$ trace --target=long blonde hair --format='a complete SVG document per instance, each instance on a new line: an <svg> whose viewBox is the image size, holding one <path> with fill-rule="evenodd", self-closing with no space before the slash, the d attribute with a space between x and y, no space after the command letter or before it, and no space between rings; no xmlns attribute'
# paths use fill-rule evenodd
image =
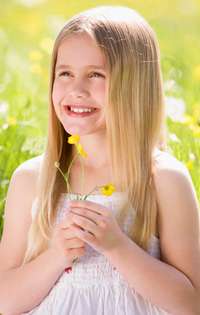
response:
<svg viewBox="0 0 200 315"><path fill-rule="evenodd" d="M23 263L30 261L47 248L51 237L57 211L57 206L61 193L66 191L65 183L53 164L58 160L63 171L67 171L72 155L71 145L67 143L67 137L69 136L56 116L52 101L52 92L58 48L62 40L71 34L87 33L93 38L105 56L109 71L109 83L107 103L105 107L105 115L108 141L110 152L110 158L114 184L123 192L128 192L128 200L135 211L136 215L129 232L130 237L146 251L151 234L158 234L157 225L157 208L156 193L153 178L156 159L153 158L153 153L156 148L166 151L166 133L163 86L162 79L159 48L155 33L145 19L132 9L120 6L100 6L83 12L72 17L65 25L56 38L53 50L52 57L49 96L49 119L47 143L40 172L38 183L38 194L37 213L30 227L28 238L28 244ZM118 221L122 222L127 210L127 206L120 211Z"/></svg>

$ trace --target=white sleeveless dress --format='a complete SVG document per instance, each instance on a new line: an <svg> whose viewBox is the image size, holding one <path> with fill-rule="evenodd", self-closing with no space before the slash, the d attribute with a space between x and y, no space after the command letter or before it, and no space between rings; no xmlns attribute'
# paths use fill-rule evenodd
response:
<svg viewBox="0 0 200 315"><path fill-rule="evenodd" d="M41 303L32 310L22 314L35 315L109 315L167 315L168 313L162 309L154 305L148 300L144 298L132 288L128 285L126 281L101 253L96 251L90 246L86 244L86 253L74 264L70 273L63 272L48 294ZM115 214L124 201L126 197L125 193L115 192L111 196L95 195L91 195L86 199L94 202L99 203L107 207ZM76 194L62 194L59 204L59 210L57 218L57 222L63 219L65 212L67 199L76 199ZM148 253L158 259L160 258L160 254L159 239L152 234L148 249ZM122 230L126 233L130 223L134 218L134 210L130 209ZM36 212L36 208L37 202L33 202L32 215Z"/></svg>

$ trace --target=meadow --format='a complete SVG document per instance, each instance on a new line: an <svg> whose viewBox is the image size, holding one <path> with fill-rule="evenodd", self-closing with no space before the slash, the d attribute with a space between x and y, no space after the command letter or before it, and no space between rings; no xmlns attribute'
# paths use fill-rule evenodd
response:
<svg viewBox="0 0 200 315"><path fill-rule="evenodd" d="M185 164L190 172L199 200L200 200L200 72L199 52L200 48L199 32L200 28L200 2L196 0L185 1L177 0L170 0L166 2L155 0L139 1L74 1L52 0L48 1L42 0L10 0L6 1L0 0L0 112L0 237L2 232L3 222L3 214L6 195L10 179L13 172L19 164L28 159L42 153L46 141L45 137L47 125L48 87L50 60L53 42L59 30L70 16L82 10L98 5L108 4L127 5L139 11L153 27L156 32L160 45L163 76L166 101L168 136L168 146L170 151Z"/></svg>

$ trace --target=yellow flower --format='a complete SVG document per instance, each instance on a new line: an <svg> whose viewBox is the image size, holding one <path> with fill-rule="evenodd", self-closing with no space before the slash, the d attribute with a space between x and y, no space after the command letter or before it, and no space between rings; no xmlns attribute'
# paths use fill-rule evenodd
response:
<svg viewBox="0 0 200 315"><path fill-rule="evenodd" d="M195 120L193 116L186 114L185 114L183 118L182 123L186 125L191 125L195 123Z"/></svg>
<svg viewBox="0 0 200 315"><path fill-rule="evenodd" d="M100 191L103 195L108 196L113 195L111 194L115 191L115 187L111 183L103 186L97 187L99 186L97 186L91 191L88 194L81 196L81 200L86 200L89 195L98 187ZM88 156L86 152L84 150L81 144L79 143L80 137L79 135L72 135L68 137L68 143L71 144L75 144L77 151L78 154L85 158ZM70 187L68 180L68 177L70 169L74 161L74 159L73 159L70 164L69 168L68 169L67 176L64 175L62 171L59 167L59 163L57 162L55 162L55 166L58 167L58 168L65 180L68 186ZM78 198L79 200L79 195Z"/></svg>
<svg viewBox="0 0 200 315"><path fill-rule="evenodd" d="M192 170L194 166L194 161L193 160L189 160L189 161L185 163L185 164L188 169L188 170Z"/></svg>
<svg viewBox="0 0 200 315"><path fill-rule="evenodd" d="M191 125L190 128L193 132L194 137L200 137L200 127L195 125Z"/></svg>
<svg viewBox="0 0 200 315"><path fill-rule="evenodd" d="M105 185L100 188L100 190L103 195L108 196L112 195L112 194L115 190L115 189L114 185L110 183L110 184Z"/></svg>
<svg viewBox="0 0 200 315"><path fill-rule="evenodd" d="M78 152L82 157L86 158L87 156L87 154L84 150L81 144L79 143L75 145L77 146L76 147Z"/></svg>
<svg viewBox="0 0 200 315"><path fill-rule="evenodd" d="M7 120L8 125L16 125L17 121L15 117L8 117Z"/></svg>
<svg viewBox="0 0 200 315"><path fill-rule="evenodd" d="M43 55L42 54L39 50L32 50L29 54L29 59L32 61L40 61L41 60Z"/></svg>
<svg viewBox="0 0 200 315"><path fill-rule="evenodd" d="M68 143L71 144L77 144L79 142L80 138L80 136L78 135L73 135L69 137L68 138Z"/></svg>

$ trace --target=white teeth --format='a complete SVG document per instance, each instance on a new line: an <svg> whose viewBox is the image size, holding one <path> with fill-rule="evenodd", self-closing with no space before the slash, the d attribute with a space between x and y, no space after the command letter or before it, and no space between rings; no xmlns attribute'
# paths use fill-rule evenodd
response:
<svg viewBox="0 0 200 315"><path fill-rule="evenodd" d="M94 109L88 108L76 108L70 107L70 109L71 111L80 113L85 112L90 112L94 111Z"/></svg>

